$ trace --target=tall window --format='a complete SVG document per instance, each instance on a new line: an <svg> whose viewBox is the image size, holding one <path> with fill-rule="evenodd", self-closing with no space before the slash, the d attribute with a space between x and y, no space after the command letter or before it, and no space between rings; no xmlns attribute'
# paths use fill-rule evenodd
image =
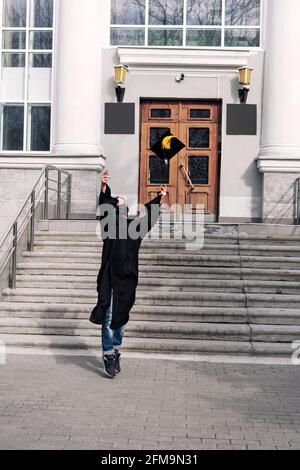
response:
<svg viewBox="0 0 300 470"><path fill-rule="evenodd" d="M260 47L261 27L261 9L262 0L111 0L111 16L110 35L111 45L157 46L213 48L227 47L238 48L251 48Z"/></svg>
<svg viewBox="0 0 300 470"><path fill-rule="evenodd" d="M51 116L52 62L53 32L53 8L54 0L0 0L2 4L0 9L1 31L1 57L0 122L1 129L0 138L0 151L22 151L43 152L50 151Z"/></svg>

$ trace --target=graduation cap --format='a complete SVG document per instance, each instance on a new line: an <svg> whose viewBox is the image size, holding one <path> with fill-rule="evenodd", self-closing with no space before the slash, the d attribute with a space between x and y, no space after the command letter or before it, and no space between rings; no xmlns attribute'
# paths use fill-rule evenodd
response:
<svg viewBox="0 0 300 470"><path fill-rule="evenodd" d="M167 166L169 161L185 147L185 145L178 138L168 131L166 131L155 144L151 146L149 150L150 150L160 157L163 158Z"/></svg>

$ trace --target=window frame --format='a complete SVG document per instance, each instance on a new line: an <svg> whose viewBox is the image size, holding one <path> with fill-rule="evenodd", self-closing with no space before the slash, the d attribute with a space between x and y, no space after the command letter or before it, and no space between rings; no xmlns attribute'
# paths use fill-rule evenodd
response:
<svg viewBox="0 0 300 470"><path fill-rule="evenodd" d="M0 71L0 155L22 155L26 154L35 155L49 155L52 153L53 141L53 113L54 79L55 46L56 36L56 22L57 0L53 0L53 23L52 27L37 27L31 26L31 12L33 12L34 0L27 0L26 23L26 27L9 27L3 26L4 0L0 0L1 5L0 12L0 52L1 56ZM25 53L25 68L24 100L20 100L8 101L3 99L1 90L2 82L2 54L6 52ZM29 87L30 55L34 53L41 54L48 53L52 53L51 84L51 100L34 101L30 100L28 95ZM24 105L24 118L23 141L23 150L3 150L3 105ZM50 106L51 111L50 130L50 147L49 151L35 151L31 150L31 132L29 132L30 124L30 106L39 106L43 105ZM3 49L3 31L25 31L26 35L26 49ZM31 33L36 31L48 31L52 32L52 49L34 49L30 47Z"/></svg>
<svg viewBox="0 0 300 470"><path fill-rule="evenodd" d="M226 15L226 9L225 0L222 0L222 18L221 25L187 25L187 0L183 0L184 4L183 21L183 25L149 25L149 0L145 0L145 25L125 24L111 24L112 17L111 12L112 0L109 0L109 48L123 47L134 48L141 48L188 49L211 50L263 50L264 44L263 45L264 39L263 30L265 10L265 0L260 0L260 20L259 25L225 25ZM259 31L260 35L260 42L259 46L252 47L250 46L225 46L225 31L233 29L255 29ZM149 33L149 29L183 29L183 46L174 46L148 45ZM221 46L186 46L187 30L208 30L206 29L221 30ZM116 45L111 45L111 32L113 28L126 29L140 29L145 31L145 41L143 45L128 45L124 44Z"/></svg>

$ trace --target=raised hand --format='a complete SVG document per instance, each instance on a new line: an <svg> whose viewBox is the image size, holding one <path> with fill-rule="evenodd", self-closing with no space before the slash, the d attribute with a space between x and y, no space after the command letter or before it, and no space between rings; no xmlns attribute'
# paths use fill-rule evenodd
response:
<svg viewBox="0 0 300 470"><path fill-rule="evenodd" d="M167 195L167 190L166 186L160 186L160 195L164 197Z"/></svg>

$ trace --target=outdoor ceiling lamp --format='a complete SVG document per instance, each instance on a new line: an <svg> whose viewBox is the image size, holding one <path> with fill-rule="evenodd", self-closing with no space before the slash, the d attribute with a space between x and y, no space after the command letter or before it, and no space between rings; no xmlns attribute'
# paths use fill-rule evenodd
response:
<svg viewBox="0 0 300 470"><path fill-rule="evenodd" d="M117 85L116 90L117 101L119 102L123 102L124 97L126 88L125 87L121 87L121 85L124 85L126 81L126 75L128 70L129 72L128 66L119 64L121 65L114 66L114 79Z"/></svg>
<svg viewBox="0 0 300 470"><path fill-rule="evenodd" d="M239 93L240 103L242 104L246 104L247 102L248 95L250 88L253 70L252 68L245 66L239 69L239 83L244 87L239 89Z"/></svg>

